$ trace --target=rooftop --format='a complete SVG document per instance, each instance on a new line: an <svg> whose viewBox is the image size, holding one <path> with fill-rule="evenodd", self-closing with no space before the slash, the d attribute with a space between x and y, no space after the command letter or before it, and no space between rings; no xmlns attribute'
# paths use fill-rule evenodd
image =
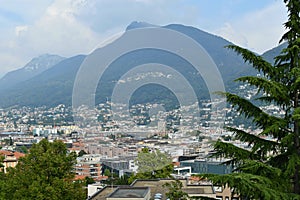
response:
<svg viewBox="0 0 300 200"><path fill-rule="evenodd" d="M112 193L107 197L109 198L143 198L149 193L150 189L147 187L127 187L125 188L118 188Z"/></svg>

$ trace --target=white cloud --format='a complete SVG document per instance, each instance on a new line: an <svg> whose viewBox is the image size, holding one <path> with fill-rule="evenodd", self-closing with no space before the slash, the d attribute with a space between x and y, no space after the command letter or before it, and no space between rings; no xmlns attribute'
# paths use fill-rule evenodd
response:
<svg viewBox="0 0 300 200"><path fill-rule="evenodd" d="M91 51L98 39L97 34L91 30L88 26L79 22L75 17L76 13L80 10L80 4L75 4L74 1L68 0L57 0L47 9L44 15L31 26L27 30L26 34L23 34L18 43L26 48L26 46L31 48L35 53L42 52L47 52L60 54L65 56L69 56L81 53L88 53Z"/></svg>
<svg viewBox="0 0 300 200"><path fill-rule="evenodd" d="M259 11L248 13L238 19L230 20L223 24L223 27L217 30L213 30L223 19L217 22L218 16L213 13L206 18L202 14L200 20L199 13L201 9L206 9L199 2L190 0L188 1L177 0L172 1L166 0L53 0L38 1L32 0L21 6L18 0L11 0L6 3L1 4L2 9L8 10L18 15L21 20L12 22L0 16L1 24L5 22L6 26L1 26L0 45L0 75L12 69L23 66L32 58L44 53L49 53L58 54L64 56L72 56L78 54L88 54L105 39L124 30L128 24L134 21L143 21L159 25L165 25L171 23L180 23L200 27L206 27L207 30L215 34L220 35L237 44L253 49L258 52L261 52L276 45L282 32L282 24L285 20L286 13L283 4L279 1L274 1L274 4Z"/></svg>
<svg viewBox="0 0 300 200"><path fill-rule="evenodd" d="M274 1L274 3L260 10L246 14L240 18L234 21L225 23L221 29L216 30L216 33L231 41L236 44L250 49L258 53L262 53L265 51L278 45L280 38L284 32L283 24L287 19L287 14L286 9L284 5L281 1Z"/></svg>
<svg viewBox="0 0 300 200"><path fill-rule="evenodd" d="M88 1L84 0L55 0L43 10L45 12L36 11L41 14L32 18L33 20L23 25L21 21L18 25L11 27L13 34L6 34L7 39L0 43L0 51L5 53L9 56L1 61L2 65L11 67L13 69L22 66L32 58L44 53L51 53L69 57L78 54L88 54L104 40L117 33L123 31L130 22L137 20L145 21L156 24L167 22L172 18L171 14L167 12L167 7L171 4L166 0L125 0L103 1L92 0ZM6 8L18 13L26 18L26 16L34 16L28 11L23 11L16 9L9 4ZM23 64L14 61L8 62L8 58L16 55L19 59L15 60L23 60ZM0 75L8 71L3 66L0 70ZM4 36L0 36L2 41Z"/></svg>
<svg viewBox="0 0 300 200"><path fill-rule="evenodd" d="M17 36L21 36L19 35L23 33L21 32L24 32L28 30L28 26L16 26L15 31L15 35Z"/></svg>
<svg viewBox="0 0 300 200"><path fill-rule="evenodd" d="M62 0L56 0L46 9L42 16L38 17L35 21L26 25L18 25L14 27L14 34L9 34L9 29L7 29L5 34L7 38L5 39L1 37L0 51L4 53L0 56L1 61L0 76L2 75L10 69L18 68L22 66L32 58L44 53L49 53L58 54L64 56L71 56L84 53L85 54L89 53L99 41L99 37L97 33L93 32L87 25L80 23L80 21L76 20L76 15L84 4L80 1Z"/></svg>
<svg viewBox="0 0 300 200"><path fill-rule="evenodd" d="M239 45L247 47L248 45L248 43L247 38L238 31L233 28L231 24L227 22L218 30L217 31L218 35L223 36L221 37L225 38L230 41L236 43L234 44L239 44Z"/></svg>

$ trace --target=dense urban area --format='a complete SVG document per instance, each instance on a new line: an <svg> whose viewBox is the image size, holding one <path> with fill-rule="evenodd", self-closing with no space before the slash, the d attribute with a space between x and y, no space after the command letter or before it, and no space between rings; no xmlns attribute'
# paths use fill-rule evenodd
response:
<svg viewBox="0 0 300 200"><path fill-rule="evenodd" d="M300 200L300 79L300 0L283 0L287 13L287 21L283 24L285 31L280 41L280 45L260 55L245 48L240 47L220 37L190 26L175 24L158 26L142 22L132 22L119 37L88 55L79 55L69 58L47 54L33 59L22 68L9 72L0 79L0 199L77 200L191 200L196 199L213 200ZM19 26L15 29L16 37L20 37L31 29L26 26ZM73 13L70 8L63 15L72 24L78 12ZM56 16L59 12L50 6L46 13ZM137 46L126 53L125 49L131 45L132 36ZM119 58L110 60L114 51L119 52ZM129 105L113 101L117 99L128 101ZM157 49L152 48L153 41L159 42ZM142 66L145 71L132 75ZM72 8L85 3L76 1ZM14 14L6 12L8 18ZM144 43L139 50L139 43ZM195 64L203 64L202 68ZM0 7L0 22L2 17ZM17 44L9 43L11 47ZM184 38L182 42L179 36Z"/></svg>

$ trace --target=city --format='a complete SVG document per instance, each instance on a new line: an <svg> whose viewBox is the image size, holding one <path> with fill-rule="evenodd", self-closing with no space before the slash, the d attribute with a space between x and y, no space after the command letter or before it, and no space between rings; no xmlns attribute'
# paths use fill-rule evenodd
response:
<svg viewBox="0 0 300 200"><path fill-rule="evenodd" d="M94 1L86 0L53 0L20 2L13 0L1 2L0 9L0 125L0 200L31 199L48 200L196 200L293 200L300 199L300 51L300 0L228 1L133 0Z"/></svg>

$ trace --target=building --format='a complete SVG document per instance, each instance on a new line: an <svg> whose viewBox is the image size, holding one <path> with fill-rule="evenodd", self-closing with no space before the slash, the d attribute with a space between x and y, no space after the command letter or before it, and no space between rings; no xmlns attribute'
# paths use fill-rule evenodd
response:
<svg viewBox="0 0 300 200"><path fill-rule="evenodd" d="M173 174L176 176L182 176L182 177L186 176L190 176L192 172L191 167L192 166L189 166L185 167L175 167L173 171Z"/></svg>
<svg viewBox="0 0 300 200"><path fill-rule="evenodd" d="M198 158L190 160L185 160L180 162L180 167L191 167L191 169L192 173L197 174L205 173L220 174L227 174L232 172L233 168L232 166L224 164L225 160L209 159L205 158L201 159Z"/></svg>
<svg viewBox="0 0 300 200"><path fill-rule="evenodd" d="M210 183L205 182L204 184L191 184L190 180L184 179L177 179L183 184L182 191L187 193L190 197L205 197L216 198L216 194L214 190L213 185ZM171 179L157 179L153 180L137 180L132 183L131 186L136 187L144 187L146 186L150 188L151 192L152 198L154 198L154 195L158 193L162 195L162 199L166 199L166 193L168 190L164 185L173 181L175 181Z"/></svg>
<svg viewBox="0 0 300 200"><path fill-rule="evenodd" d="M87 154L77 158L77 162L74 168L76 176L83 177L90 177L94 179L95 180L101 180L102 178L102 166L100 160L101 156L97 155L89 154Z"/></svg>
<svg viewBox="0 0 300 200"><path fill-rule="evenodd" d="M17 164L20 157L24 157L25 155L25 154L18 152L9 151L5 150L0 150L0 156L3 156L4 158L3 162L4 168L4 173L6 173L8 168L11 167L15 167Z"/></svg>
<svg viewBox="0 0 300 200"><path fill-rule="evenodd" d="M87 189L88 191L88 198L89 198L94 194L104 188L103 184L95 183L93 184L89 184Z"/></svg>
<svg viewBox="0 0 300 200"><path fill-rule="evenodd" d="M129 154L128 149L127 147L121 147L109 145L90 144L89 144L84 147L84 151L93 154L99 154L108 157L124 156Z"/></svg>
<svg viewBox="0 0 300 200"><path fill-rule="evenodd" d="M117 174L120 176L124 175L125 174L129 175L132 173L138 172L137 171L138 168L134 161L136 158L136 156L121 156L123 157L107 158L102 158L101 160L103 169L102 170L104 173L105 169L107 169L112 172Z"/></svg>
<svg viewBox="0 0 300 200"><path fill-rule="evenodd" d="M137 200L150 200L150 188L148 187L131 187L121 188L119 187L106 198L106 200L120 200L124 199Z"/></svg>
<svg viewBox="0 0 300 200"><path fill-rule="evenodd" d="M216 199L219 200L238 200L240 199L238 195L234 195L231 193L231 189L227 187L219 186L214 186L214 189L216 193Z"/></svg>
<svg viewBox="0 0 300 200"><path fill-rule="evenodd" d="M122 186L118 187L119 186L107 186L102 189L89 198L87 200L107 200L130 199L155 199L155 197L158 193L162 199L167 199L166 194L168 190L164 185L173 181L175 181L171 179L157 179L153 180L137 180L132 183L129 188L127 185L126 187ZM191 184L188 180L182 179L180 180L183 186L182 190L192 197L205 197L216 198L216 194L213 186L211 183L207 184Z"/></svg>

